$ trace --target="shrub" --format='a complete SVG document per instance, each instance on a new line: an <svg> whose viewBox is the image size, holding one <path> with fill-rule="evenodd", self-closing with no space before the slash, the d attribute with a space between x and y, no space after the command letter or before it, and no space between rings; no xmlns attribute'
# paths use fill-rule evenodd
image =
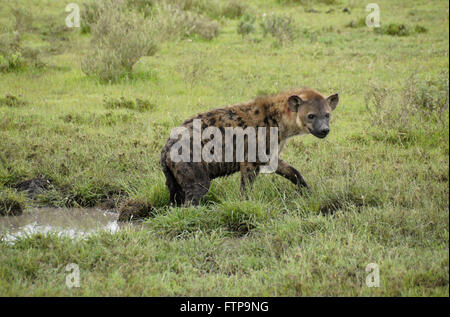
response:
<svg viewBox="0 0 450 317"><path fill-rule="evenodd" d="M178 38L184 38L194 36L198 36L205 39L211 40L219 35L219 25L216 21L212 20L193 12L183 10L176 6L163 4L158 6L155 10L152 21L153 25L158 29L159 37L163 40Z"/></svg>
<svg viewBox="0 0 450 317"><path fill-rule="evenodd" d="M84 3L80 15L80 29L81 33L90 33L91 31L91 25L95 24L98 20L100 13L100 2L91 1L91 2Z"/></svg>
<svg viewBox="0 0 450 317"><path fill-rule="evenodd" d="M172 7L183 11L187 11L212 18L217 18L221 17L234 18L241 16L247 8L246 5L242 4L242 1L236 0L225 1L221 0L156 0L162 5L168 5Z"/></svg>
<svg viewBox="0 0 450 317"><path fill-rule="evenodd" d="M238 0L230 0L232 1L227 1L225 5L222 6L221 13L222 15L228 18L232 18L233 19L241 17L247 10L247 6L240 1Z"/></svg>
<svg viewBox="0 0 450 317"><path fill-rule="evenodd" d="M65 25L65 23L61 23L61 21L64 21L64 15L47 15L39 18L42 20L41 24L39 28L39 32L42 36L43 39L48 40L53 42L57 40L65 41L69 41L68 33L73 31L75 28L70 28Z"/></svg>
<svg viewBox="0 0 450 317"><path fill-rule="evenodd" d="M278 0L276 1L283 4L286 3L294 3L303 5L322 4L328 5L332 5L337 3L337 0Z"/></svg>
<svg viewBox="0 0 450 317"><path fill-rule="evenodd" d="M143 13L145 17L146 16L148 16L152 13L151 12L157 1L158 0L127 0L127 3L128 7L133 8Z"/></svg>
<svg viewBox="0 0 450 317"><path fill-rule="evenodd" d="M18 32L12 33L5 33L0 35L0 71L7 72L17 70L22 68L25 64L21 51L22 51L21 42L20 36Z"/></svg>
<svg viewBox="0 0 450 317"><path fill-rule="evenodd" d="M289 16L285 16L274 14L264 15L262 20L260 24L263 32L263 36L267 36L269 34L273 36L280 44L283 44L284 42L293 40L297 31L294 24L294 20Z"/></svg>
<svg viewBox="0 0 450 317"><path fill-rule="evenodd" d="M40 67L44 64L40 61L39 54L39 50L26 47L22 47L22 42L20 34L17 32L10 32L8 33L0 34L0 72L12 72L21 70L29 66L36 67Z"/></svg>
<svg viewBox="0 0 450 317"><path fill-rule="evenodd" d="M449 88L448 71L442 73L436 78L432 79L420 80L415 75L411 76L403 89L402 97L404 105L409 104L416 112L422 112L422 116L430 118L436 115L440 117L443 113L445 109L448 109L449 97Z"/></svg>
<svg viewBox="0 0 450 317"><path fill-rule="evenodd" d="M374 28L375 32L381 34L385 34L393 36L407 36L410 34L410 30L407 26L403 24L399 24L391 23L386 26L382 26L378 28Z"/></svg>
<svg viewBox="0 0 450 317"><path fill-rule="evenodd" d="M403 88L398 91L382 87L374 86L369 93L365 96L366 108L372 113L371 120L371 126L376 127L376 137L396 143L397 142L403 143L414 142L419 138L424 139L428 138L428 142L441 138L443 131L447 131L447 140L448 138L448 114L449 94L448 71L441 74L436 78L432 80L423 80L414 75L409 78ZM438 137L433 139L433 135Z"/></svg>
<svg viewBox="0 0 450 317"><path fill-rule="evenodd" d="M187 58L177 66L178 71L182 74L186 85L193 87L195 85L204 77L207 72L209 67L207 62L208 60L206 54L199 52Z"/></svg>
<svg viewBox="0 0 450 317"><path fill-rule="evenodd" d="M104 126L113 126L117 124L122 124L137 120L136 119L135 115L131 113L125 113L121 112L117 113L113 111L109 111L102 113L87 113L83 114L75 113L67 113L58 117L66 123L73 123L77 125L89 125L97 127Z"/></svg>
<svg viewBox="0 0 450 317"><path fill-rule="evenodd" d="M82 71L88 75L95 75L104 81L116 81L123 76L131 73L134 65L143 56L153 55L156 51L156 42L149 22L141 14L125 10L123 1L106 1L100 4L98 21L91 25L93 38L92 39L92 49L85 57L82 62Z"/></svg>
<svg viewBox="0 0 450 317"><path fill-rule="evenodd" d="M120 108L138 111L142 112L152 110L155 108L155 105L148 100L136 98L135 100L129 99L123 98L125 97L120 97L119 99L107 98L104 99L104 104L105 108L110 109L122 109Z"/></svg>
<svg viewBox="0 0 450 317"><path fill-rule="evenodd" d="M245 14L241 19L237 27L237 33L244 37L251 33L255 32L255 28L254 24L256 19L255 17L248 14Z"/></svg>
<svg viewBox="0 0 450 317"><path fill-rule="evenodd" d="M353 28L358 28L366 26L366 22L365 18L361 18L355 21L353 20L349 22L346 26L346 27Z"/></svg>
<svg viewBox="0 0 450 317"><path fill-rule="evenodd" d="M33 20L33 16L31 12L29 10L19 6L17 6L11 8L11 12L15 19L15 30L18 31L26 31L31 29L32 28Z"/></svg>
<svg viewBox="0 0 450 317"><path fill-rule="evenodd" d="M374 31L379 34L384 34L394 36L407 36L412 34L410 33L425 33L428 31L424 26L420 25L416 25L413 29L403 24L399 24L391 23L386 26L382 26L378 28L374 28Z"/></svg>
<svg viewBox="0 0 450 317"><path fill-rule="evenodd" d="M197 18L192 19L188 25L190 27L189 31L185 33L187 37L188 36L192 34L197 35L207 40L211 40L219 35L219 25L216 21L201 17L197 17Z"/></svg>
<svg viewBox="0 0 450 317"><path fill-rule="evenodd" d="M427 28L423 27L425 26L420 25L416 25L414 29L415 32L418 33L426 33L428 31Z"/></svg>

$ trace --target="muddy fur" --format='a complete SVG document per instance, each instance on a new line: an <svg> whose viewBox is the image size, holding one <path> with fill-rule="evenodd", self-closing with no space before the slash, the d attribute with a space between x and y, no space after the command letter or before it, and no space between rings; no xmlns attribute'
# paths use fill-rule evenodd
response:
<svg viewBox="0 0 450 317"><path fill-rule="evenodd" d="M139 200L128 200L120 207L118 221L123 222L134 220L139 220L150 217L154 211L153 206L147 202Z"/></svg>
<svg viewBox="0 0 450 317"><path fill-rule="evenodd" d="M280 153L287 139L294 136L312 133L320 138L325 137L317 131L317 124L307 117L313 113L319 120L329 120L329 114L336 106L338 102L337 94L326 98L313 89L301 89L288 91L275 95L259 97L247 103L238 104L199 114L181 124L189 130L191 141L191 160L192 158L193 119L200 119L202 124L201 129L212 126L219 128L222 133L222 153L225 154L225 128L229 127L246 129L248 127L266 127L267 134L266 149L269 153L269 135L270 127L278 127L278 147ZM233 162L180 162L173 162L170 157L170 149L179 139L169 139L161 151L161 165L166 178L166 183L170 192L170 200L172 204L177 205L187 204L198 205L201 198L208 192L211 180L215 178L232 174L236 172L241 172L241 190L245 193L245 187L253 182L259 172L259 167L266 164L259 161L248 163L246 151L244 162L236 162L235 157ZM302 190L309 190L308 186L300 173L287 163L279 159L276 173L288 179ZM247 138L245 138L243 149L247 150ZM202 140L202 146L207 143L210 139Z"/></svg>

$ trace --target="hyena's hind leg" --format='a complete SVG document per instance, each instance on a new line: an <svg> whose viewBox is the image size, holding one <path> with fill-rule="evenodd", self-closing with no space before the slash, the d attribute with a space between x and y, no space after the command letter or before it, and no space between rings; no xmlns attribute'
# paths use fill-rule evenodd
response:
<svg viewBox="0 0 450 317"><path fill-rule="evenodd" d="M170 170L164 170L164 172L166 179L166 184L169 190L170 196L170 203L173 205L177 206L181 206L184 202L185 198L185 194L180 185L178 184L176 179Z"/></svg>
<svg viewBox="0 0 450 317"><path fill-rule="evenodd" d="M169 151L166 146L161 153L161 163L162 169L166 178L166 184L169 190L170 196L170 201L171 205L179 206L183 204L185 199L185 194L176 179L172 171L171 167L173 167L173 163L170 159L168 155Z"/></svg>
<svg viewBox="0 0 450 317"><path fill-rule="evenodd" d="M203 164L199 163L184 162L180 162L175 164L174 169L174 175L184 194L184 206L190 205L197 206L200 202L201 198L205 196L209 190L210 186L210 181L207 169Z"/></svg>

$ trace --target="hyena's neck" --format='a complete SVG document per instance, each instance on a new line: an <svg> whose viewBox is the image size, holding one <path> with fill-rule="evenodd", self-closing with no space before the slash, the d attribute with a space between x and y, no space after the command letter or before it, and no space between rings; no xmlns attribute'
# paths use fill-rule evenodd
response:
<svg viewBox="0 0 450 317"><path fill-rule="evenodd" d="M296 122L296 113L288 113L287 108L286 110L283 103L281 104L274 104L270 107L267 108L266 113L264 125L267 126L269 122L269 126L277 126L279 133L279 142L283 142L292 137L298 135L302 134L300 129Z"/></svg>

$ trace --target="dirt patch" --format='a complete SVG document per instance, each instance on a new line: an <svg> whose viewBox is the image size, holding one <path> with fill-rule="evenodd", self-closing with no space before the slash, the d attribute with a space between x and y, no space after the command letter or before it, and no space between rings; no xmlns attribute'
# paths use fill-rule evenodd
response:
<svg viewBox="0 0 450 317"><path fill-rule="evenodd" d="M32 179L26 180L15 185L14 187L19 191L21 191L26 192L27 196L32 199L36 198L37 195L41 194L46 190L48 190L51 184L49 180L42 178L34 178Z"/></svg>
<svg viewBox="0 0 450 317"><path fill-rule="evenodd" d="M154 207L149 203L144 201L138 200L129 200L124 203L121 207L119 211L119 216L118 221L123 222L134 220L141 220L145 218L151 217L155 211Z"/></svg>

